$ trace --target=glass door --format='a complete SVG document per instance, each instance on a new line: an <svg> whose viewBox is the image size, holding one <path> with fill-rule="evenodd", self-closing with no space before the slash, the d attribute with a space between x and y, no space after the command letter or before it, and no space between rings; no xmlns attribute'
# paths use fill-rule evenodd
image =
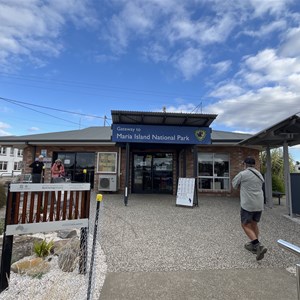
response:
<svg viewBox="0 0 300 300"><path fill-rule="evenodd" d="M173 189L173 155L169 153L156 153L153 157L153 166L152 170L153 176L153 190L162 193L172 193Z"/></svg>
<svg viewBox="0 0 300 300"><path fill-rule="evenodd" d="M134 154L133 178L133 192L139 193L143 193L152 192L152 155L146 154Z"/></svg>
<svg viewBox="0 0 300 300"><path fill-rule="evenodd" d="M135 153L133 159L133 178L132 191L135 193L172 193L173 189L173 157L172 153Z"/></svg>

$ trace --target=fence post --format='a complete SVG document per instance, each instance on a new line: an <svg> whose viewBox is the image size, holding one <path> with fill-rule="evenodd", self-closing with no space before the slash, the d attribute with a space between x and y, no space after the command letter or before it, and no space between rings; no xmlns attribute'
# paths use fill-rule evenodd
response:
<svg viewBox="0 0 300 300"><path fill-rule="evenodd" d="M88 289L87 296L87 300L91 299L90 298L91 290L91 286L93 270L94 258L96 242L97 231L99 214L100 204L100 203L102 200L102 194L97 194L97 199L96 197L97 203L96 212L93 237L93 242L91 255L91 259L89 276Z"/></svg>
<svg viewBox="0 0 300 300"><path fill-rule="evenodd" d="M5 290L8 286L8 281L10 277L11 263L13 244L13 235L7 236L6 233L7 222L8 214L10 190L10 183L8 186L7 200L6 203L6 208L5 221L4 228L3 241L2 250L1 263L0 284L0 293ZM14 219L16 196L13 192L12 199L10 220Z"/></svg>

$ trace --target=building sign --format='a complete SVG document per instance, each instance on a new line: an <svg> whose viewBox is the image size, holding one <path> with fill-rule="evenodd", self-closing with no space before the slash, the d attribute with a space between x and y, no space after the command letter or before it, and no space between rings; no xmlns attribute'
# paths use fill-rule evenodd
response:
<svg viewBox="0 0 300 300"><path fill-rule="evenodd" d="M146 125L118 124L112 124L112 142L121 142L144 143L155 143L178 144L211 144L211 129L208 127L198 127L176 126L168 126Z"/></svg>

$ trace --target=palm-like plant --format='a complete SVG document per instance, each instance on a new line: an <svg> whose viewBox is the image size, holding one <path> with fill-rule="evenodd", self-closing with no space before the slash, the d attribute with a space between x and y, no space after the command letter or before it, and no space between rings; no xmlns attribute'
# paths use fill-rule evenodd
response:
<svg viewBox="0 0 300 300"><path fill-rule="evenodd" d="M272 189L277 191L284 192L284 167L283 152L282 148L278 148L271 150L271 162L272 168L271 166L272 180ZM267 154L266 151L264 151L260 153L260 157L261 171L263 174L266 173L267 158ZM295 169L294 162L291 156L289 158L290 171L294 173Z"/></svg>

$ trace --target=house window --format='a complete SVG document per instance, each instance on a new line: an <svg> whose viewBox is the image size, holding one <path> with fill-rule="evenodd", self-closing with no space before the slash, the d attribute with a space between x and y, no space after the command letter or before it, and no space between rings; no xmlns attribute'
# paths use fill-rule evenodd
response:
<svg viewBox="0 0 300 300"><path fill-rule="evenodd" d="M0 161L0 171L7 171L7 162L5 161Z"/></svg>
<svg viewBox="0 0 300 300"><path fill-rule="evenodd" d="M17 156L23 156L23 149L18 149L17 154Z"/></svg>
<svg viewBox="0 0 300 300"><path fill-rule="evenodd" d="M16 171L17 170L21 170L21 166L20 162L14 162L14 170Z"/></svg>
<svg viewBox="0 0 300 300"><path fill-rule="evenodd" d="M10 149L10 156L14 156L14 148L12 146Z"/></svg>
<svg viewBox="0 0 300 300"><path fill-rule="evenodd" d="M229 154L211 153L198 153L198 186L199 190L229 190Z"/></svg>
<svg viewBox="0 0 300 300"><path fill-rule="evenodd" d="M6 147L1 147L0 150L0 155L6 155L6 149L7 151Z"/></svg>

